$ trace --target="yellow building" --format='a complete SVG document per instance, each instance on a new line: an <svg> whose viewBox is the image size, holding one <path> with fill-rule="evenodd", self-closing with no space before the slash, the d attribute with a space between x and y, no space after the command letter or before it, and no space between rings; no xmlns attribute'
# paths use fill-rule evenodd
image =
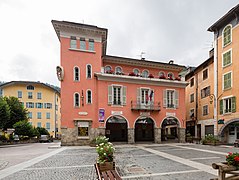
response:
<svg viewBox="0 0 239 180"><path fill-rule="evenodd" d="M208 134L216 134L216 120L214 116L214 96L212 95L214 91L214 71L213 54L213 50L210 50L210 57L196 68L186 75L185 79L190 84L186 88L185 105L186 103L186 132L191 134L192 136L200 138Z"/></svg>
<svg viewBox="0 0 239 180"><path fill-rule="evenodd" d="M208 31L214 32L214 47L215 51L214 56L214 61L215 77L217 77L215 80L215 87L214 94L216 98L217 102L216 104L217 108L217 112L215 114L218 120L217 128L218 132L218 136L225 142L230 143L234 143L235 139L239 139L239 109L237 105L239 100L239 83L236 82L239 80L239 60L239 20L238 22L239 14L239 5L237 5L217 21L210 27L209 27Z"/></svg>
<svg viewBox="0 0 239 180"><path fill-rule="evenodd" d="M60 89L51 85L39 82L21 81L12 81L6 83L0 84L0 96L12 96L17 97L28 111L29 121L33 126L38 127L43 127L47 129L50 134L54 137L60 137L60 125L61 127L60 118L61 118L60 111Z"/></svg>

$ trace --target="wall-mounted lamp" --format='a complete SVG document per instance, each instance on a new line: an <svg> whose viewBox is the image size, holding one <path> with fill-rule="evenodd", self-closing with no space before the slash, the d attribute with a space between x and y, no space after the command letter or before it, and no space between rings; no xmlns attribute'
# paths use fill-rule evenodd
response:
<svg viewBox="0 0 239 180"><path fill-rule="evenodd" d="M84 98L83 89L82 91L81 98L82 106L84 106Z"/></svg>
<svg viewBox="0 0 239 180"><path fill-rule="evenodd" d="M215 99L216 99L214 94L211 94L209 95L210 101L209 100L210 104L212 104L214 100L215 103Z"/></svg>

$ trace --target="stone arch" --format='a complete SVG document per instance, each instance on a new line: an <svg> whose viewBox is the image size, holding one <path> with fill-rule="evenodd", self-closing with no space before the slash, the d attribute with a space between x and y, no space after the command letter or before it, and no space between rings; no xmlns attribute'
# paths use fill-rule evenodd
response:
<svg viewBox="0 0 239 180"><path fill-rule="evenodd" d="M226 127L230 124L235 122L239 122L239 118L235 118L237 119L232 119L228 121L222 126L218 132L218 136L223 136L223 133Z"/></svg>
<svg viewBox="0 0 239 180"><path fill-rule="evenodd" d="M161 123L161 140L164 141L174 141L178 142L179 136L180 121L175 117L171 116L167 116L169 117L164 118L162 122Z"/></svg>

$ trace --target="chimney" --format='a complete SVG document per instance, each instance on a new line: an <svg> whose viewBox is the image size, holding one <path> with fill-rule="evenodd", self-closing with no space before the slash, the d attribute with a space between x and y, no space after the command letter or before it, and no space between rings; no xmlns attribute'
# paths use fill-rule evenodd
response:
<svg viewBox="0 0 239 180"><path fill-rule="evenodd" d="M175 61L171 60L170 59L169 64L173 64L174 62Z"/></svg>

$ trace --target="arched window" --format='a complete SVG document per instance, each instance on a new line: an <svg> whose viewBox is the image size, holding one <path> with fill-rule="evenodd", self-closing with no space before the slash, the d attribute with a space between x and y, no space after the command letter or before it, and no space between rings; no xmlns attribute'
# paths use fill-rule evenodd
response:
<svg viewBox="0 0 239 180"><path fill-rule="evenodd" d="M34 86L30 85L28 85L27 88L27 90L34 90Z"/></svg>
<svg viewBox="0 0 239 180"><path fill-rule="evenodd" d="M174 77L173 73L169 72L168 75L168 79L173 79Z"/></svg>
<svg viewBox="0 0 239 180"><path fill-rule="evenodd" d="M117 74L121 74L122 72L122 68L118 66L118 67L115 68L115 73Z"/></svg>
<svg viewBox="0 0 239 180"><path fill-rule="evenodd" d="M110 66L105 66L104 70L106 74L107 73L108 73L112 71L112 67Z"/></svg>
<svg viewBox="0 0 239 180"><path fill-rule="evenodd" d="M231 29L232 31L232 26L230 25L228 25L224 28L223 33L223 46L225 46L229 44L230 43L231 43L232 34Z"/></svg>
<svg viewBox="0 0 239 180"><path fill-rule="evenodd" d="M87 79L91 79L92 77L92 66L89 64L87 64L86 69L86 77Z"/></svg>
<svg viewBox="0 0 239 180"><path fill-rule="evenodd" d="M135 75L139 75L139 71L140 73L139 69L134 69L133 71Z"/></svg>
<svg viewBox="0 0 239 180"><path fill-rule="evenodd" d="M159 73L159 77L165 77L165 73L162 71L160 72Z"/></svg>
<svg viewBox="0 0 239 180"><path fill-rule="evenodd" d="M142 77L146 77L144 78L148 77L149 73L149 71L148 70L144 70L142 73Z"/></svg>
<svg viewBox="0 0 239 180"><path fill-rule="evenodd" d="M80 71L78 67L74 67L74 81L79 81L80 79Z"/></svg>
<svg viewBox="0 0 239 180"><path fill-rule="evenodd" d="M74 96L74 107L79 107L80 105L80 101L79 96L80 98L79 93L75 93Z"/></svg>
<svg viewBox="0 0 239 180"><path fill-rule="evenodd" d="M86 95L87 93L86 102L88 104L92 104L92 91L91 90L87 90L87 91Z"/></svg>

